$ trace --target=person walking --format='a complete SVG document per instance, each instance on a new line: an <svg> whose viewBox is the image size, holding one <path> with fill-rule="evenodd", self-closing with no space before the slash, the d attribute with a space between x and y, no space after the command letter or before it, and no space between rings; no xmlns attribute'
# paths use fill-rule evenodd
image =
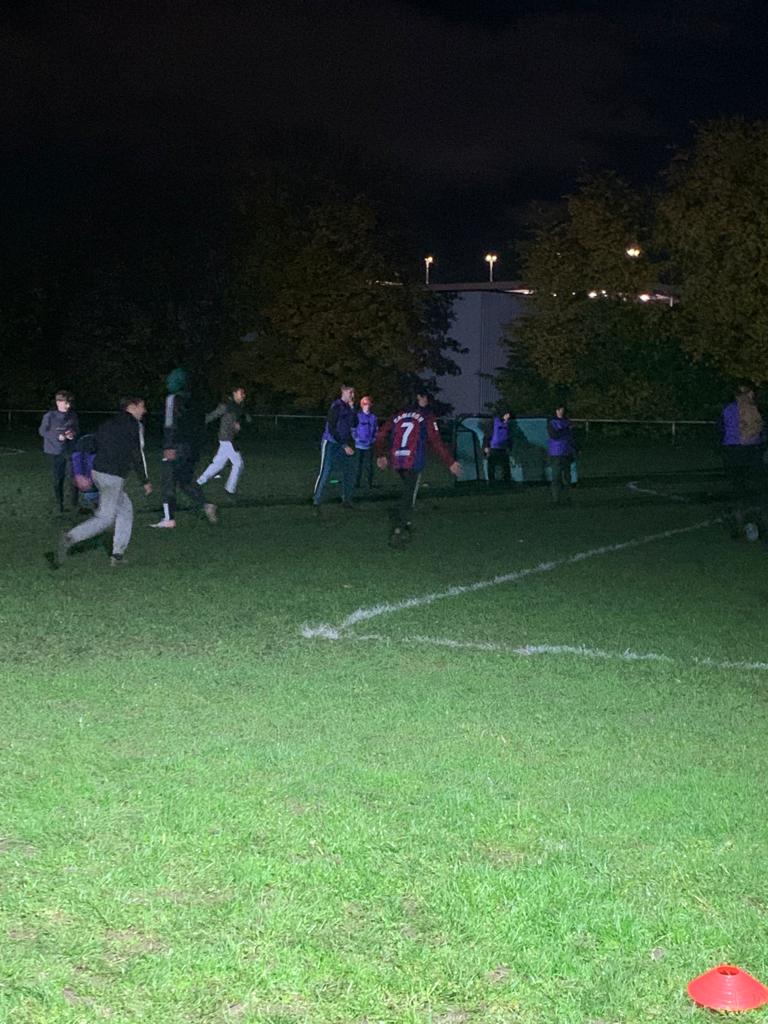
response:
<svg viewBox="0 0 768 1024"><path fill-rule="evenodd" d="M342 491L342 504L344 508L350 509L354 507L352 503L354 464L354 446L353 429L355 421L354 403L355 399L355 389L348 385L343 385L340 390L340 397L334 400L329 409L321 442L321 458L320 469L315 482L312 501L314 513L319 516L325 490L334 468L338 465L341 469Z"/></svg>
<svg viewBox="0 0 768 1024"><path fill-rule="evenodd" d="M547 447L551 472L551 492L553 504L570 503L571 468L576 451L573 438L572 424L566 413L566 406L562 404L556 407L554 417L550 418L547 425L548 439Z"/></svg>
<svg viewBox="0 0 768 1024"><path fill-rule="evenodd" d="M372 398L366 395L361 398L355 425L352 432L355 444L356 474L355 488L359 490L364 474L366 477L369 490L373 487L374 456L374 446L378 429L378 418L372 411Z"/></svg>
<svg viewBox="0 0 768 1024"><path fill-rule="evenodd" d="M64 513L64 489L70 452L79 432L79 420L73 408L74 397L70 391L58 390L54 397L54 406L43 415L38 431L43 440L43 450L50 463L54 498L54 511L60 515ZM73 487L72 498L72 506L76 509L78 501L78 492Z"/></svg>
<svg viewBox="0 0 768 1024"><path fill-rule="evenodd" d="M237 441L241 426L241 420L245 415L243 408L246 397L245 387L239 386L233 388L225 402L221 403L205 417L205 425L219 419L218 439L219 443L217 452L210 464L197 479L197 484L203 486L212 478L221 473L227 464L231 463L231 468L225 487L227 493L234 496L244 467L244 460L237 446Z"/></svg>
<svg viewBox="0 0 768 1024"><path fill-rule="evenodd" d="M97 508L93 516L60 536L55 561L57 568L63 565L71 548L75 545L115 527L109 564L113 567L121 566L131 537L133 521L133 504L124 489L127 475L132 469L137 475L147 496L152 492L152 486L148 478L144 448L143 428L141 422L146 412L144 399L140 397L128 397L121 400L119 413L99 425L96 434L96 453L93 465L92 478L99 493Z"/></svg>
<svg viewBox="0 0 768 1024"><path fill-rule="evenodd" d="M500 468L502 483L508 486L511 484L511 474L509 460L509 440L511 412L505 409L500 409L498 414L494 416L491 430L485 440L484 452L487 458L487 465L488 483L492 486L496 481L496 471Z"/></svg>
<svg viewBox="0 0 768 1024"><path fill-rule="evenodd" d="M200 486L195 478L195 469L204 440L204 414L190 392L187 374L183 369L176 368L166 378L168 393L164 406L163 437L163 456L161 481L163 508L163 518L150 526L167 529L176 527L177 488L187 495L195 505L202 509L207 519L213 523L217 522L217 510L214 504L207 502Z"/></svg>
<svg viewBox="0 0 768 1024"><path fill-rule="evenodd" d="M388 419L379 432L375 446L378 467L383 470L389 467L399 475L403 485L401 500L394 511L390 543L393 547L400 547L410 538L411 518L417 495L422 471L425 465L427 447L431 447L455 477L460 477L462 469L440 437L438 424L430 405L431 398L428 391L423 387L416 390L413 400Z"/></svg>

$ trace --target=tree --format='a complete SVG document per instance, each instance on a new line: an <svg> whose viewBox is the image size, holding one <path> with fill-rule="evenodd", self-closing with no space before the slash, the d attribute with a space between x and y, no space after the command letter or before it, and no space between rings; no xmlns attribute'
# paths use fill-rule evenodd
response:
<svg viewBox="0 0 768 1024"><path fill-rule="evenodd" d="M240 307L233 319L244 327L243 311L251 318L251 327L241 335L247 340L232 352L229 366L249 383L266 390L274 403L305 409L324 407L343 382L350 382L360 391L371 391L381 406L395 405L408 382L457 370L449 355L458 346L446 337L449 319L447 302L404 278L380 237L373 209L362 199L351 201L334 199L302 211L283 201L266 213L241 262L234 299Z"/></svg>
<svg viewBox="0 0 768 1024"><path fill-rule="evenodd" d="M700 413L702 398L712 391L713 376L707 365L697 365L682 348L678 336L678 309L639 300L640 295L653 293L663 265L648 242L653 234L653 204L650 196L639 195L612 173L583 182L580 192L568 197L564 220L540 231L524 254L524 280L534 288L529 314L513 326L509 335L510 365L498 380L507 400L517 409L548 408L557 398L567 398L581 414L638 418Z"/></svg>
<svg viewBox="0 0 768 1024"><path fill-rule="evenodd" d="M680 283L680 343L694 359L708 361L728 377L768 382L768 122L749 123L738 120L720 120L701 125L689 150L678 153L671 164L659 206L658 238L669 253L670 271Z"/></svg>

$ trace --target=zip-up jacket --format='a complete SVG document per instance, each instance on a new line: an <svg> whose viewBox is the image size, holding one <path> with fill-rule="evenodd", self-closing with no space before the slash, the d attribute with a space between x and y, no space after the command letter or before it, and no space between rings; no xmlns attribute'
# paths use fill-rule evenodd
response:
<svg viewBox="0 0 768 1024"><path fill-rule="evenodd" d="M47 411L43 416L38 431L43 440L43 449L46 454L58 455L64 452L68 442L59 440L59 435L69 430L73 431L76 436L79 432L79 421L76 413L71 409L66 412L61 412L57 409Z"/></svg>
<svg viewBox="0 0 768 1024"><path fill-rule="evenodd" d="M210 413L205 416L206 425L219 418L218 441L234 442L239 432L236 428L244 414L242 405L232 400L220 404Z"/></svg>
<svg viewBox="0 0 768 1024"><path fill-rule="evenodd" d="M327 441L332 441L345 446L354 447L353 429L356 415L354 408L339 398L331 404L323 433L322 440Z"/></svg>
<svg viewBox="0 0 768 1024"><path fill-rule="evenodd" d="M205 419L204 414L198 404L188 392L181 392L166 396L164 409L163 436L163 448L185 450L194 454L200 451L205 441Z"/></svg>
<svg viewBox="0 0 768 1024"><path fill-rule="evenodd" d="M94 471L125 478L132 469L143 485L148 481L146 462L144 454L143 429L138 421L128 411L120 411L116 415L102 423L96 431L96 454L93 466Z"/></svg>

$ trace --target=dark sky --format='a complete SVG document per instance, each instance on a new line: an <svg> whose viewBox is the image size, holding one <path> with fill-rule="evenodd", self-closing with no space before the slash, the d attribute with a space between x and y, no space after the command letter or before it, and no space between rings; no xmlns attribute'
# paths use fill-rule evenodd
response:
<svg viewBox="0 0 768 1024"><path fill-rule="evenodd" d="M552 200L568 190L581 170L611 167L638 183L648 181L668 160L670 147L687 142L692 121L734 113L757 119L768 115L768 71L758 3L742 0L647 0L643 4L572 0L456 2L452 0L238 0L111 0L28 1L3 6L0 99L6 196L10 203L30 204L36 188L46 189L48 207L56 206L56 193L115 184L121 196L119 179L163 180L214 179L239 161L268 161L271 153L291 154L298 164L321 144L340 157L355 153L361 166L390 166L417 239L440 260L434 272L467 269L488 246L504 252L522 208L532 200Z"/></svg>

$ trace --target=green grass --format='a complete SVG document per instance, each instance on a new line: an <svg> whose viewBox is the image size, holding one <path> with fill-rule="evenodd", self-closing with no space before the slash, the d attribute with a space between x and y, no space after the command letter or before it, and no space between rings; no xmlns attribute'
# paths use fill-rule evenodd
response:
<svg viewBox="0 0 768 1024"><path fill-rule="evenodd" d="M0 557L0 886L0 1019L11 1024L266 1022L273 1024L509 1024L688 1021L693 1010L684 988L691 978L721 961L734 962L768 982L766 855L766 672L705 667L695 659L765 661L766 554L712 526L363 622L334 641L302 638L301 624L341 623L354 609L444 590L597 547L714 518L719 508L692 479L686 504L628 493L622 484L578 488L571 509L550 510L545 490L421 500L410 549L397 553L386 546L386 502L365 503L353 514L333 507L319 524L299 502L313 467L255 451L248 464L246 507L225 508L218 528L185 513L177 532L152 532L142 499L126 568L112 571L100 546L73 556L65 570L53 574L42 557L56 533L45 513L47 483L39 455L5 456ZM665 654L669 662L630 662L565 654L520 657L505 648L546 643ZM266 493L293 465L294 502L269 506ZM499 645L499 650L439 647L412 641L415 636Z"/></svg>

